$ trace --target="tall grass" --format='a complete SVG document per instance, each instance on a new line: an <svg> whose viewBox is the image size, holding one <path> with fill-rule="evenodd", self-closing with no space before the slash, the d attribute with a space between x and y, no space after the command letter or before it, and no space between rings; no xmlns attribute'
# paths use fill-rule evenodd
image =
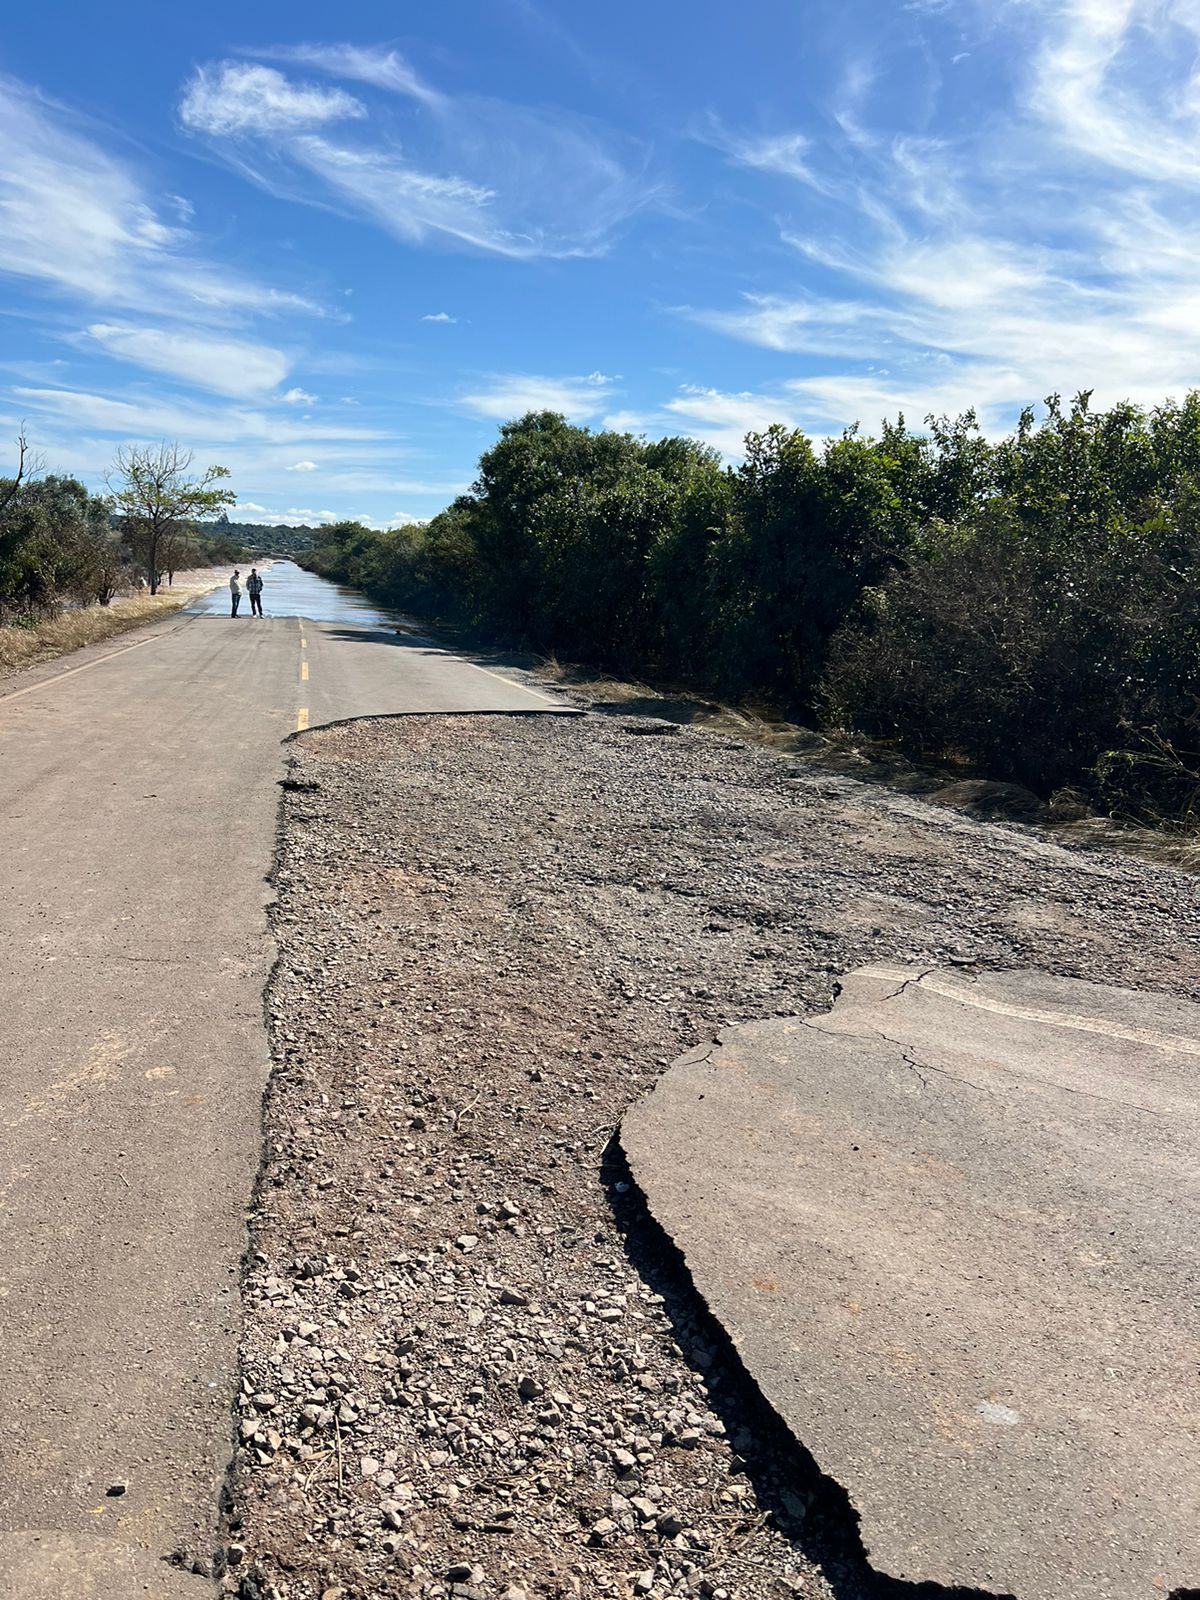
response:
<svg viewBox="0 0 1200 1600"><path fill-rule="evenodd" d="M139 595L117 600L107 606L93 605L28 624L0 626L0 675L53 659L90 644L101 642L165 617L180 609L196 591L173 591L153 597Z"/></svg>

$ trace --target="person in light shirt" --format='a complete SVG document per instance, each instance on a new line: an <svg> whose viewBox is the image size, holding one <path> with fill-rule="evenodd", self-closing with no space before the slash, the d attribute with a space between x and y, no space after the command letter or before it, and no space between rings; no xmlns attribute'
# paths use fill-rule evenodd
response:
<svg viewBox="0 0 1200 1600"><path fill-rule="evenodd" d="M229 583L231 599L231 617L237 617L241 595L241 586L239 569L235 569Z"/></svg>

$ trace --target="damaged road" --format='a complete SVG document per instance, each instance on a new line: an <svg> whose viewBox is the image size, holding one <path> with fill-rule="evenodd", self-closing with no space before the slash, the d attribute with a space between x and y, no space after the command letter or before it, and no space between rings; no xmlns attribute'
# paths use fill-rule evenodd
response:
<svg viewBox="0 0 1200 1600"><path fill-rule="evenodd" d="M628 716L579 719L404 717L320 730L299 740L281 824L273 921L280 954L267 999L274 1065L247 1283L242 1392L223 1589L251 1600L364 1600L368 1597L704 1596L708 1600L950 1595L877 1574L863 1555L852 1505L766 1407L643 1206L614 1136L623 1116L679 1054L738 1022L828 1010L839 974L871 962L1014 967L1194 998L1197 882L1180 872L1062 848L1025 829L976 823L709 733L635 738Z"/></svg>
<svg viewBox="0 0 1200 1600"><path fill-rule="evenodd" d="M1191 1178L1200 1129L1200 1006L1027 971L972 974L878 964L849 975L831 1012L806 1019L745 1024L679 1061L625 1118L621 1136L636 1178L763 1393L855 1503L871 1560L892 1575L1063 1600L1155 1600L1200 1578L1200 1415L1194 1399L1200 1219Z"/></svg>

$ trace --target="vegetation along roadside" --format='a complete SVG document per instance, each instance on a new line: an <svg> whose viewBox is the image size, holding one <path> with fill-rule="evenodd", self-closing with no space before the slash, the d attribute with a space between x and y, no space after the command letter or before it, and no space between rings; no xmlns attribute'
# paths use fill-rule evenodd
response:
<svg viewBox="0 0 1200 1600"><path fill-rule="evenodd" d="M78 479L60 474L44 474L23 433L17 440L16 472L0 481L0 674L121 634L180 608L196 591L195 570L243 558L242 545L227 528L205 527L203 521L232 503L234 496L220 485L227 469L212 466L197 478L189 476L193 456L176 444L121 448L110 476L108 497L93 494Z"/></svg>
<svg viewBox="0 0 1200 1600"><path fill-rule="evenodd" d="M1194 830L1200 811L1200 737L1196 669L1200 639L1200 393L1149 410L1126 404L1094 412L1085 393L1068 405L1051 396L1040 422L1030 408L1007 438L985 439L971 413L911 431L902 418L870 437L855 428L820 445L783 426L748 436L743 464L724 468L714 451L690 439L647 440L574 426L555 413L534 412L502 428L470 491L427 524L377 532L355 522L332 525L302 560L319 574L362 588L379 600L614 671L773 708L818 726L882 737L910 755L1028 786L1043 796L1068 787L1117 815Z"/></svg>

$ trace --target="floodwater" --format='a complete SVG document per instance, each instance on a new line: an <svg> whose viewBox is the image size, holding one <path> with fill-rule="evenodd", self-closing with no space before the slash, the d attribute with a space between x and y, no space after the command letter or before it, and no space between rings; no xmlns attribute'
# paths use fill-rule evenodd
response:
<svg viewBox="0 0 1200 1600"><path fill-rule="evenodd" d="M266 617L301 617L315 621L335 622L364 629L390 627L402 619L401 614L376 606L360 593L328 581L306 571L293 562L284 560L275 562L263 571L263 610ZM195 601L195 609L206 615L230 615L230 596L227 577L223 586ZM250 614L250 603L244 587L250 566L242 564L239 568L243 589L238 618Z"/></svg>

